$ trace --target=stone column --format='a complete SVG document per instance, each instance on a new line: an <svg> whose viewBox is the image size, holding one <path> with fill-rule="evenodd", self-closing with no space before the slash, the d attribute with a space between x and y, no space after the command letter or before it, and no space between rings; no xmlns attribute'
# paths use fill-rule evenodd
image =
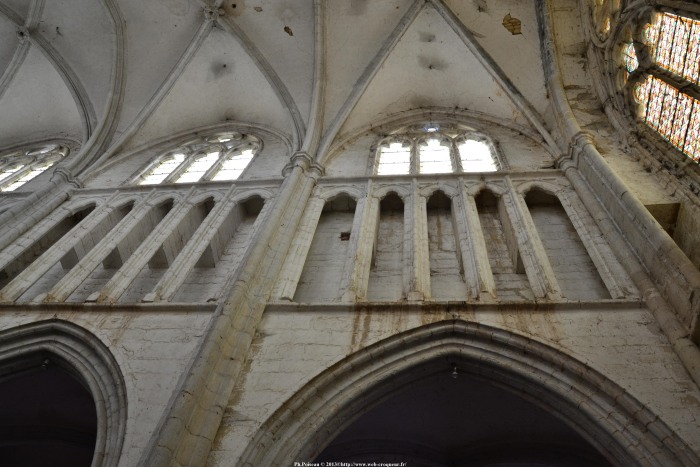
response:
<svg viewBox="0 0 700 467"><path fill-rule="evenodd" d="M99 226L104 225L109 217L117 208L111 205L110 201L116 197L112 196L109 200L96 208L81 222L73 228L14 278L11 282L0 291L0 302L12 302L16 300L57 263L63 259L67 254L85 239Z"/></svg>
<svg viewBox="0 0 700 467"><path fill-rule="evenodd" d="M231 198L236 185L232 185L225 195L216 204L204 221L197 229L152 291L143 298L142 302L154 302L171 301L197 263L199 259L214 239L218 235L231 212L237 205Z"/></svg>
<svg viewBox="0 0 700 467"><path fill-rule="evenodd" d="M578 235L597 271L613 299L621 299L627 297L638 297L635 288L624 270L614 258L614 254L600 237L601 242L596 242L589 232L589 229L581 218L580 213L586 213L585 208L576 194L571 190L565 190L560 193L559 199ZM607 255L603 255L599 249L605 248Z"/></svg>
<svg viewBox="0 0 700 467"><path fill-rule="evenodd" d="M96 296L89 297L87 301L95 301L101 303L115 303L128 288L141 270L151 259L168 237L194 206L191 197L195 187L189 189L182 198L148 236L143 241L130 257L105 285Z"/></svg>
<svg viewBox="0 0 700 467"><path fill-rule="evenodd" d="M511 224L514 230L523 264L535 298L561 299L561 291L550 263L524 199L516 190L510 177L506 176L505 180L509 190L503 197L503 202Z"/></svg>
<svg viewBox="0 0 700 467"><path fill-rule="evenodd" d="M151 190L117 225L71 269L69 273L59 280L44 298L43 302L63 302L85 281L99 264L103 262L125 237L131 233L134 229L155 206L150 202L157 190ZM134 253L131 250L128 254Z"/></svg>
<svg viewBox="0 0 700 467"><path fill-rule="evenodd" d="M302 273L303 269L325 202L323 199L316 197L311 197L304 211L292 244L286 257L276 284L275 290L272 296L284 300L293 301L295 292Z"/></svg>
<svg viewBox="0 0 700 467"><path fill-rule="evenodd" d="M453 200L457 210L457 223L460 254L463 270L469 293L470 298L482 300L492 300L496 298L495 284L488 257L488 252L483 235L483 230L481 226L478 211L474 197L468 192L464 184L460 179L460 195Z"/></svg>
<svg viewBox="0 0 700 467"><path fill-rule="evenodd" d="M0 254L0 270L3 270L24 254L31 246L49 233L55 234L61 223L69 218L75 213L83 210L91 203L81 202L82 208L77 208L75 204L65 203L56 208L51 214L45 217L40 221L26 233L12 242ZM93 211L101 201L105 200L94 200Z"/></svg>
<svg viewBox="0 0 700 467"><path fill-rule="evenodd" d="M427 199L420 195L416 180L414 179L412 193L409 197L404 212L404 287L407 300L412 301L418 301L430 298L430 272L427 215Z"/></svg>
<svg viewBox="0 0 700 467"><path fill-rule="evenodd" d="M223 412L245 361L256 329L264 311L266 300L272 290L272 279L278 275L291 244L292 237L298 226L310 195L322 170L307 153L299 152L294 155L290 164L284 171L285 179L276 201L266 216L252 244L246 252L233 282L225 293L226 297L215 313L196 357L188 368L175 396L171 398L163 418L154 432L138 465L143 466L198 465L204 464L223 416Z"/></svg>
<svg viewBox="0 0 700 467"><path fill-rule="evenodd" d="M368 185L368 193L366 198L361 200L357 205L351 236L350 252L345 264L342 287L343 293L342 300L351 302L360 301L366 301L371 264L376 238L379 219L379 200L371 195L372 185L371 179Z"/></svg>

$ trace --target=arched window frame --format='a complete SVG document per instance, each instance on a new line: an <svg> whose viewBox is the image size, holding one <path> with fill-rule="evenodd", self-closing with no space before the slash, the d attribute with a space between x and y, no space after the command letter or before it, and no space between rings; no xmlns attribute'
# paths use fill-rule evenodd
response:
<svg viewBox="0 0 700 467"><path fill-rule="evenodd" d="M510 169L501 151L500 146L487 136L478 132L467 132L455 138L453 144L454 144L456 160L460 171L466 173L478 173L478 171L472 171L465 167L463 167L461 155L458 149L460 143L470 140L482 143L489 149L494 166L496 171L501 171Z"/></svg>
<svg viewBox="0 0 700 467"><path fill-rule="evenodd" d="M403 147L409 147L409 174L415 173L415 147L413 139L407 136L394 136L385 138L378 143L374 152L374 162L373 175L379 175L378 171L381 163L381 155L382 149L387 148L394 143L401 143ZM381 176L392 176L387 174Z"/></svg>
<svg viewBox="0 0 700 467"><path fill-rule="evenodd" d="M618 75L616 79L623 91L626 103L635 119L638 128L646 140L658 146L671 147L678 156L669 157L669 162L675 165L686 165L693 162L700 162L700 151L693 151L689 144L688 135L691 124L689 120L683 141L677 141L673 129L656 128L646 120L647 110L644 104L646 97L640 98L636 95L647 79L656 80L662 85L668 85L672 90L683 94L696 101L693 107L693 113L697 115L696 119L700 118L700 84L675 73L655 62L646 37L646 30L654 19L654 15L667 13L700 22L700 7L696 13L658 5L636 15L636 20L628 22L618 36L614 51L618 61ZM676 122L675 112L673 118L666 118L668 122ZM628 69L628 63L633 64L634 68ZM646 100L647 107L650 102Z"/></svg>
<svg viewBox="0 0 700 467"><path fill-rule="evenodd" d="M262 140L254 135L228 132L226 133L219 133L184 143L177 147L167 151L141 168L134 177L130 178L130 184L149 186L180 183L187 184L211 181L221 169L226 160L234 156L238 152L249 148L253 149L253 155L245 168L236 179L242 178L248 170L252 162L262 149ZM191 167L201 158L214 152L218 153L217 159L207 168L199 179L187 182L178 182L179 178L186 174ZM161 181L157 183L142 183L146 178L163 163L178 154L184 154L183 161L179 164Z"/></svg>
<svg viewBox="0 0 700 467"><path fill-rule="evenodd" d="M67 146L56 143L50 143L39 146L33 146L29 148L21 150L14 150L0 157L0 192L15 191L43 173L69 154L70 150ZM2 178L2 173L12 167L20 165L19 169L12 173ZM20 184L16 184L43 164L45 167L41 170L25 180Z"/></svg>
<svg viewBox="0 0 700 467"><path fill-rule="evenodd" d="M445 135L439 134L429 134L416 140L415 147L416 154L415 161L417 166L415 173L422 174L433 174L454 173L459 171L459 166L457 162L455 147L453 139ZM430 140L437 140L440 146L448 148L448 155L451 166L451 170L446 172L421 172L422 158L422 147L428 145Z"/></svg>
<svg viewBox="0 0 700 467"><path fill-rule="evenodd" d="M490 152L496 171L507 170L508 167L498 145L487 136L479 132L473 131L451 131L449 132L422 132L418 134L397 134L385 137L372 148L371 174L378 176L391 176L395 174L378 174L381 163L381 153L383 148L388 148L391 144L399 142L410 148L410 156L409 173L396 175L437 175L449 173L480 173L463 168L458 148L459 143L469 140L473 140L485 144ZM449 148L451 171L436 173L420 173L420 151L421 145L432 139L439 139L441 143Z"/></svg>
<svg viewBox="0 0 700 467"><path fill-rule="evenodd" d="M205 176L209 180L211 180L222 170L225 163L230 160L241 154L248 149L252 149L253 153L252 157L243 170L234 180L238 179L244 176L253 160L260 151L260 141L248 141L236 145L228 149L223 151L217 162L212 167Z"/></svg>
<svg viewBox="0 0 700 467"><path fill-rule="evenodd" d="M614 21L619 13L621 5L621 0L591 0L592 3L591 8L592 21L595 27L595 31L598 40L602 42L608 39L610 35L613 21Z"/></svg>

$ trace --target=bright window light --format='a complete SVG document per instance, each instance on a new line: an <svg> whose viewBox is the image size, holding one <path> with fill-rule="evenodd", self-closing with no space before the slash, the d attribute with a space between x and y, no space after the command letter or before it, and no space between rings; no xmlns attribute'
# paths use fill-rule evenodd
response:
<svg viewBox="0 0 700 467"><path fill-rule="evenodd" d="M164 159L154 167L143 177L139 183L141 185L159 184L173 172L184 160L186 154L180 153L170 155Z"/></svg>
<svg viewBox="0 0 700 467"><path fill-rule="evenodd" d="M228 158L223 162L219 171L214 176L212 180L216 181L231 180L236 180L242 173L251 161L254 155L253 149L247 149L245 150L226 157Z"/></svg>
<svg viewBox="0 0 700 467"><path fill-rule="evenodd" d="M419 172L427 174L438 173L450 173L453 171L450 157L450 147L442 144L440 140L432 137L420 146L420 163Z"/></svg>
<svg viewBox="0 0 700 467"><path fill-rule="evenodd" d="M201 156L194 160L182 175L181 174L174 183L193 183L199 181L214 163L218 160L220 152L216 150Z"/></svg>
<svg viewBox="0 0 700 467"><path fill-rule="evenodd" d="M464 172L489 172L496 171L497 167L492 156L491 150L487 144L481 141L473 140L465 140L458 145L458 150L462 166Z"/></svg>
<svg viewBox="0 0 700 467"><path fill-rule="evenodd" d="M401 142L390 143L389 147L383 146L379 153L379 159L377 169L377 175L394 175L409 174L410 170L410 155L411 151L410 146L404 146Z"/></svg>

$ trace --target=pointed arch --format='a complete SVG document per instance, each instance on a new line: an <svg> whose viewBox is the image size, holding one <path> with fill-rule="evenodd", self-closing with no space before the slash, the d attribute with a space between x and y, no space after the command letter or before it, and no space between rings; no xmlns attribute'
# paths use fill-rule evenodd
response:
<svg viewBox="0 0 700 467"><path fill-rule="evenodd" d="M97 119L94 107L83 84L71 66L49 42L37 31L28 29L37 19L41 13L41 4L34 4L27 22L29 25L25 26L20 17L9 8L0 3L0 13L17 26L21 43L10 68L14 68L4 84L8 85L23 62L28 48L25 44L36 45L44 56L51 64L63 80L75 102L76 108L81 118L82 130L82 137L84 141L88 140L96 124Z"/></svg>
<svg viewBox="0 0 700 467"><path fill-rule="evenodd" d="M97 415L97 436L92 466L97 467L110 467L118 465L125 433L127 414L127 402L126 387L117 361L105 345L92 333L72 323L56 319L52 319L24 325L0 332L0 376L31 367L49 358L51 363L59 366L76 377L86 386L94 401Z"/></svg>
<svg viewBox="0 0 700 467"><path fill-rule="evenodd" d="M528 338L500 329L476 323L452 320L431 324L399 334L369 346L339 362L313 379L270 417L259 429L244 452L239 464L246 466L283 464L290 459L312 459L351 422L392 392L411 383L414 379L450 369L449 363L455 362L461 372L484 379L529 400L564 419L611 461L620 465L656 464L673 465L696 465L700 460L690 447L649 410L614 382L583 363L556 349Z"/></svg>
<svg viewBox="0 0 700 467"><path fill-rule="evenodd" d="M295 150L299 148L305 132L304 120L294 99L283 81L270 63L255 45L255 44L231 18L223 16L219 19L219 23L241 46L251 58L261 72L266 78L278 98L289 112L294 130L292 134L292 139Z"/></svg>
<svg viewBox="0 0 700 467"><path fill-rule="evenodd" d="M551 150L555 150L558 145L546 126L543 118L517 88L483 47L477 42L473 35L448 6L441 0L428 0L468 48L497 82L506 92L513 104L521 111L540 134Z"/></svg>
<svg viewBox="0 0 700 467"><path fill-rule="evenodd" d="M353 109L357 104L374 77L379 71L382 65L389 56L405 33L426 5L423 1L416 0L401 19L384 43L375 56L367 66L353 88L352 92L348 97L334 118L321 139L317 157L317 161L324 161L331 144L350 114Z"/></svg>

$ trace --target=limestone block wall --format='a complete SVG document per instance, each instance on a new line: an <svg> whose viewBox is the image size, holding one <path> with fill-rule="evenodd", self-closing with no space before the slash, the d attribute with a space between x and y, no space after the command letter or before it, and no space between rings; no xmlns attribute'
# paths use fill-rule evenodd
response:
<svg viewBox="0 0 700 467"><path fill-rule="evenodd" d="M74 311L67 307L36 307L32 309L18 309L0 308L0 331L24 324L52 319L66 320L82 327L96 336L108 347L118 363L125 382L127 399L127 414L126 431L119 463L120 467L135 466L177 386L178 381L185 370L205 331L213 310L212 305L208 308L176 307L155 309L139 308L106 309L96 307Z"/></svg>
<svg viewBox="0 0 700 467"><path fill-rule="evenodd" d="M470 310L425 309L395 306L358 308L298 305L272 305L268 307L253 344L244 375L239 381L231 398L207 465L214 466L241 464L240 456L263 423L279 410L284 413L285 403L316 376L333 371L334 365L361 349L401 332L444 320L465 320L506 330L536 340L568 354L611 379L656 414L696 451L700 451L700 392L688 375L650 313L638 303L611 305L602 304L583 307L560 305L543 310L534 306L481 308ZM381 345L374 353L374 359L382 359ZM451 372L451 366L445 360L444 371ZM316 399L324 399L325 394L315 394ZM299 430L314 429L300 425ZM411 344L407 341L405 345L408 353ZM387 374L377 378L392 378Z"/></svg>

